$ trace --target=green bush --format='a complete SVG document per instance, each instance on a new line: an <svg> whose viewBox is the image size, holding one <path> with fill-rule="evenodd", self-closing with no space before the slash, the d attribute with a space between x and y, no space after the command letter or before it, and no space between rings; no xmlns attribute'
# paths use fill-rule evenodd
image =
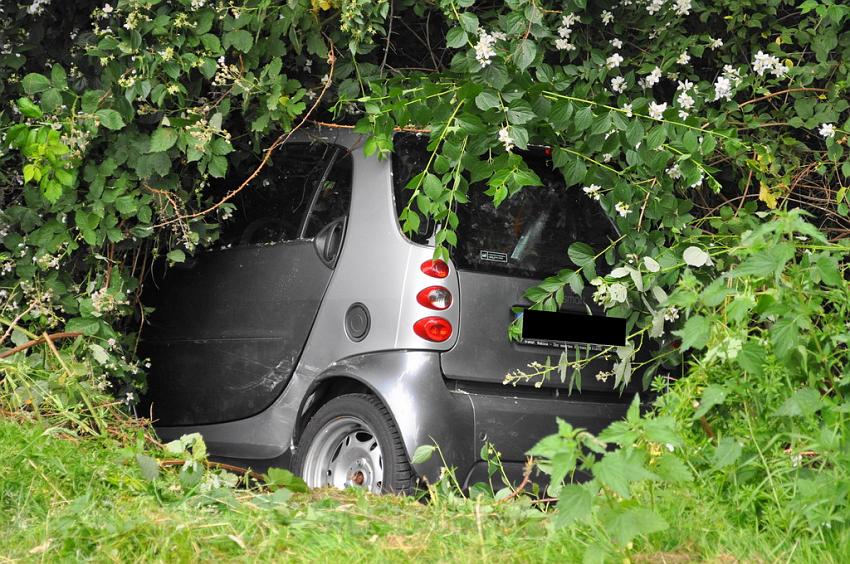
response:
<svg viewBox="0 0 850 564"><path fill-rule="evenodd" d="M631 416L596 438L566 426L533 451L555 480L562 524L589 519L599 531L617 531L589 555L618 552L634 538L665 526L651 508L655 493L691 488L739 508L738 515L819 543L842 526L850 488L847 476L847 291L848 175L850 7L836 0L758 0L740 1L652 0L476 3L472 0L327 1L119 0L115 5L61 4L38 0L0 13L0 73L5 104L0 117L4 141L0 150L0 321L5 345L60 329L84 334L70 353L99 381L108 373L125 393L143 384L144 361L133 357L142 317L141 282L152 257L165 256L172 263L217 239L219 226L233 211L229 196L251 184L241 171L262 168L291 130L311 118L351 121L367 136L366 154L388 155L394 128L412 126L431 130L428 168L414 178L401 222L412 231L426 215L438 220L437 256L449 256L457 240L458 209L472 190L483 189L498 203L539 181L515 149L545 143L569 187L597 200L624 234L598 257L580 241L564 249L565 269L526 294L536 308L555 310L567 292L593 285L595 301L629 322L629 344L616 350L610 372L621 386L639 369L661 395L650 417ZM566 355L534 378L572 371L576 379L610 376L582 374L583 361ZM585 485L560 485L579 466L591 471L594 479ZM659 349L649 366L638 366L634 355L653 341ZM676 380L670 375L684 350L688 377ZM621 447L599 459L584 453L609 444ZM613 267L605 277L596 275L601 260Z"/></svg>

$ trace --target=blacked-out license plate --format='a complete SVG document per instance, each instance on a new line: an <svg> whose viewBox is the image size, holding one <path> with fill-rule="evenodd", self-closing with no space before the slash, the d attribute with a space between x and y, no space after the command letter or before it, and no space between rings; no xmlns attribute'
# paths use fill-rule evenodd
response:
<svg viewBox="0 0 850 564"><path fill-rule="evenodd" d="M595 316L564 312L549 312L525 309L521 314L523 318L522 329L522 343L541 346L589 345L594 348L609 346L624 346L626 342L626 319L601 316Z"/></svg>

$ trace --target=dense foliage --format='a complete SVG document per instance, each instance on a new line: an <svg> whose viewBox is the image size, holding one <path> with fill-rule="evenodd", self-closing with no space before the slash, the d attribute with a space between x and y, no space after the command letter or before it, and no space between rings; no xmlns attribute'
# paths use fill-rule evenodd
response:
<svg viewBox="0 0 850 564"><path fill-rule="evenodd" d="M152 257L165 254L173 263L214 240L233 208L228 199L256 176L292 128L311 118L347 121L371 136L363 149L370 154L391 152L393 128L411 126L431 130L431 160L411 184L411 204L401 213L404 227L414 231L426 215L440 222L437 254L449 254L456 242L457 208L468 200L468 191L483 186L497 203L540 182L515 150L531 143L553 146L553 161L570 188L599 201L624 235L599 255L580 241L564 246L564 270L527 294L537 308L557 309L567 292L593 285L595 301L630 321L630 345L617 350L613 373L587 374L567 356L545 373L521 377L631 378L636 351L654 341L660 348L644 374L662 395L652 416L631 416L596 438L565 426L533 451L556 480L552 493L561 498L559 522L615 532L587 554L618 553L635 537L667 526L651 509L656 488L693 488L739 505L741 516L822 542L844 524L850 488L846 396L850 379L847 258L850 107L850 8L837 0L767 0L733 1L651 0L476 3L472 0L401 1L121 0L114 4L32 2L4 7L0 38L2 94L0 165L0 324L13 344L58 328L87 335L62 352L69 372L91 385L107 387L106 373L132 398L131 384L142 385L143 362L133 355L144 306L139 299L142 276ZM668 373L682 350L689 356L688 378L673 382ZM557 485L580 466L595 477L584 485ZM609 442L623 448L598 460L583 449L602 453ZM613 267L605 277L596 275L601 260ZM16 362L41 363L35 354Z"/></svg>

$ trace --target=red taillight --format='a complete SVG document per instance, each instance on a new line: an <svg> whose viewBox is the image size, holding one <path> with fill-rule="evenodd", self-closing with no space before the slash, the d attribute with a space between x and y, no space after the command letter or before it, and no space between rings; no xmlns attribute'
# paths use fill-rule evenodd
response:
<svg viewBox="0 0 850 564"><path fill-rule="evenodd" d="M442 342L447 340L452 334L452 327L448 320L440 317L432 316L418 320L413 327L415 334L426 340L436 342Z"/></svg>
<svg viewBox="0 0 850 564"><path fill-rule="evenodd" d="M426 260L421 266L421 271L427 275L436 278L445 278L448 276L449 270L448 264L444 261L440 259Z"/></svg>
<svg viewBox="0 0 850 564"><path fill-rule="evenodd" d="M451 306L452 300L451 294L447 288L440 286L430 286L420 291L417 295L417 302L426 308L438 310L444 310Z"/></svg>

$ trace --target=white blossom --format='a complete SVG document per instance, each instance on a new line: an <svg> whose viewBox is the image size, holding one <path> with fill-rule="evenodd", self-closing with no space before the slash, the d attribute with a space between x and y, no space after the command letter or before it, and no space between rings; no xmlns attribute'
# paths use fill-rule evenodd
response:
<svg viewBox="0 0 850 564"><path fill-rule="evenodd" d="M514 146L514 140L510 136L507 127L505 127L499 130L498 137L499 142L503 144L506 151L510 152Z"/></svg>
<svg viewBox="0 0 850 564"><path fill-rule="evenodd" d="M709 38L709 45L708 45L710 49L715 50L723 46L723 43L722 39L718 38Z"/></svg>
<svg viewBox="0 0 850 564"><path fill-rule="evenodd" d="M753 65L753 70L762 77L766 72L770 72L779 78L784 75L787 69L776 56L772 55L766 54L759 50L754 57L752 65Z"/></svg>
<svg viewBox="0 0 850 564"><path fill-rule="evenodd" d="M474 47L476 59L482 68L488 66L491 62L491 60L496 54L494 47L496 41L496 37L482 30L479 34L479 41Z"/></svg>
<svg viewBox="0 0 850 564"><path fill-rule="evenodd" d="M666 173L671 179L676 180L682 177L682 174L678 163L677 163L667 169L666 168Z"/></svg>
<svg viewBox="0 0 850 564"><path fill-rule="evenodd" d="M623 283L618 282L611 284L608 288L608 293L612 301L619 303L624 303L627 299L627 288Z"/></svg>
<svg viewBox="0 0 850 564"><path fill-rule="evenodd" d="M620 66L624 59L619 53L614 53L606 59L606 68L611 69Z"/></svg>
<svg viewBox="0 0 850 564"><path fill-rule="evenodd" d="M643 88L650 88L659 82L662 76L662 72L659 67L655 67L651 73L645 77L640 80L639 83Z"/></svg>
<svg viewBox="0 0 850 564"><path fill-rule="evenodd" d="M682 65L687 65L690 61L691 58L687 51L683 51L678 57L676 63Z"/></svg>
<svg viewBox="0 0 850 564"><path fill-rule="evenodd" d="M625 113L626 117L630 117L629 118L633 117L633 111L631 102L623 105L623 108L622 108Z"/></svg>
<svg viewBox="0 0 850 564"><path fill-rule="evenodd" d="M612 90L616 93L620 93L624 92L627 86L625 77L618 76L613 78L611 82L611 86Z"/></svg>
<svg viewBox="0 0 850 564"><path fill-rule="evenodd" d="M677 102L681 108L685 110L689 110L693 108L695 103L694 98L686 91L684 91L679 94L677 98Z"/></svg>
<svg viewBox="0 0 850 564"><path fill-rule="evenodd" d="M678 307L672 306L665 309L664 313L664 317L665 321L671 322L676 321L679 317L679 312Z"/></svg>
<svg viewBox="0 0 850 564"><path fill-rule="evenodd" d="M596 374L595 379L598 381L603 383L607 382L608 378L614 374L613 371L600 371Z"/></svg>
<svg viewBox="0 0 850 564"><path fill-rule="evenodd" d="M614 19L613 13L607 10L603 10L602 15L601 13L601 18L604 25L607 25L613 21Z"/></svg>
<svg viewBox="0 0 850 564"><path fill-rule="evenodd" d="M102 11L105 14L109 14L113 12L113 7L108 3L103 6Z"/></svg>
<svg viewBox="0 0 850 564"><path fill-rule="evenodd" d="M646 7L647 12L651 15L653 15L659 11L660 11L666 2L666 0L651 0Z"/></svg>
<svg viewBox="0 0 850 564"><path fill-rule="evenodd" d="M616 38L615 38L610 41L610 43L613 47L618 49L622 48L623 44L623 43L620 39Z"/></svg>
<svg viewBox="0 0 850 564"><path fill-rule="evenodd" d="M51 3L51 0L33 0L32 4L29 5L26 10L28 14L33 15L41 15L44 11L47 6Z"/></svg>
<svg viewBox="0 0 850 564"><path fill-rule="evenodd" d="M676 14L680 16L684 16L689 15L692 8L692 0L676 0L675 5L676 5L675 10Z"/></svg>
<svg viewBox="0 0 850 564"><path fill-rule="evenodd" d="M677 91L682 90L682 91L687 92L695 87L694 83L689 80L685 79L684 81L678 81L677 90Z"/></svg>
<svg viewBox="0 0 850 564"><path fill-rule="evenodd" d="M829 123L825 123L820 126L819 130L819 134L823 137L829 139L827 138L832 138L835 134L835 128L833 124Z"/></svg>
<svg viewBox="0 0 850 564"><path fill-rule="evenodd" d="M575 23L580 22L580 17L573 13L562 16L562 26L568 27L572 27Z"/></svg>
<svg viewBox="0 0 850 564"><path fill-rule="evenodd" d="M728 101L732 99L733 95L733 92L730 79L725 76L719 76L714 83L715 94L714 101L724 99Z"/></svg>
<svg viewBox="0 0 850 564"><path fill-rule="evenodd" d="M659 120L663 119L663 114L667 108L667 103L656 103L655 101L651 101L649 108L649 116L653 119Z"/></svg>
<svg viewBox="0 0 850 564"><path fill-rule="evenodd" d="M723 72L723 76L724 76L734 83L735 88L741 83L742 79L740 75L740 70L728 64L724 65Z"/></svg>
<svg viewBox="0 0 850 564"><path fill-rule="evenodd" d="M591 186L585 186L582 188L585 194L589 197L595 200L599 200L601 195L600 192L601 186L594 184L589 185Z"/></svg>
<svg viewBox="0 0 850 564"><path fill-rule="evenodd" d="M566 39L556 39L555 46L557 50L566 51L573 51L577 48Z"/></svg>
<svg viewBox="0 0 850 564"><path fill-rule="evenodd" d="M622 217L627 217L633 210L630 209L630 205L626 203L622 202L617 202L615 205L615 211Z"/></svg>

